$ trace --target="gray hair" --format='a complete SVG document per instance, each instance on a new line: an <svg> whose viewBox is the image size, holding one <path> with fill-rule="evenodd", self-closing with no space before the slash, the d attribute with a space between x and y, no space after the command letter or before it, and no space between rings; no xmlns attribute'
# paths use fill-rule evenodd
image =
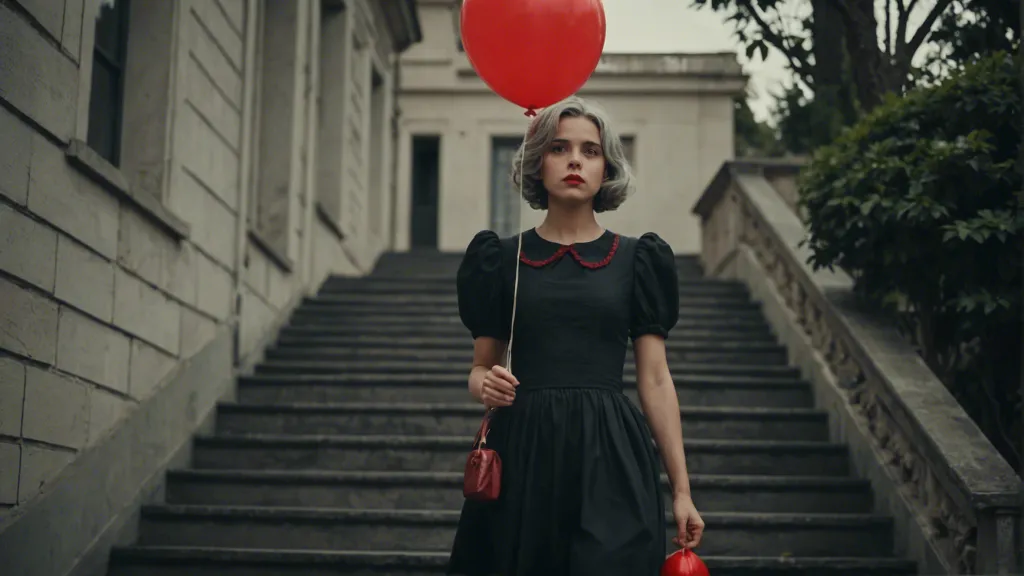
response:
<svg viewBox="0 0 1024 576"><path fill-rule="evenodd" d="M567 117L583 117L592 121L598 128L605 161L606 178L594 199L594 212L610 211L617 209L633 191L635 185L632 169L627 160L619 135L613 128L606 112L597 105L576 96L572 96L542 110L531 124L526 137L514 158L511 174L513 183L518 186L522 180L522 194L525 201L534 209L548 209L548 192L544 187L541 172L544 153L555 137L560 119Z"/></svg>

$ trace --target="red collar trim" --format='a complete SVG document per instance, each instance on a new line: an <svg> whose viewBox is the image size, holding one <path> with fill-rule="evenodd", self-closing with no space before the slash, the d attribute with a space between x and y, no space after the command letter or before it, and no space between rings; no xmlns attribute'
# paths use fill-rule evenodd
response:
<svg viewBox="0 0 1024 576"><path fill-rule="evenodd" d="M597 262L590 262L584 261L581 255L579 254L574 245L563 245L558 248L552 256L543 260L531 260L521 253L519 258L521 262L535 268L542 268L564 257L567 253L571 255L573 259L586 268L593 269L601 268L608 265L617 251L620 241L619 235L615 233L609 253L601 260Z"/></svg>

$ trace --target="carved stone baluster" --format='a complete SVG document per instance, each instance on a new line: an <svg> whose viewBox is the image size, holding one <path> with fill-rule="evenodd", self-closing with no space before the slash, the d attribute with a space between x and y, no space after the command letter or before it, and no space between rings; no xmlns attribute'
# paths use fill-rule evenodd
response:
<svg viewBox="0 0 1024 576"><path fill-rule="evenodd" d="M826 343L832 339L831 330L823 313L820 307L815 303L813 310L813 330L812 343L815 348L820 351L825 347Z"/></svg>
<svg viewBox="0 0 1024 576"><path fill-rule="evenodd" d="M815 304L812 299L809 298L805 300L804 306L797 310L800 320L800 324L803 330L803 333L809 338L813 335L814 326L813 328Z"/></svg>
<svg viewBox="0 0 1024 576"><path fill-rule="evenodd" d="M890 389L866 366L862 366L854 352L856 344L845 340L844 331L834 331L822 307L827 305L812 285L806 287L803 273L793 268L785 252L789 248L778 244L768 226L762 221L742 195L730 194L729 200L736 203L734 225L739 226L734 236L749 248L793 316L796 323L822 358L846 395L857 418L863 422L881 457L907 500L911 502L921 521L932 534L933 541L948 566L959 567L960 574L971 574L974 569L977 541L977 522L972 513L959 509L931 468L922 451L900 425L900 421L888 408L895 400L889 397Z"/></svg>

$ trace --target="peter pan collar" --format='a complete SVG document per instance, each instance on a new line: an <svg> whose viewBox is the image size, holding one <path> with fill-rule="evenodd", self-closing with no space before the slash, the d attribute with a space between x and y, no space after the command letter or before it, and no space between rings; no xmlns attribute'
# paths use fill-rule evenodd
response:
<svg viewBox="0 0 1024 576"><path fill-rule="evenodd" d="M595 240L587 242L564 245L546 240L539 235L534 228L524 232L523 241L523 248L519 258L521 262L535 268L542 268L560 260L568 253L578 264L589 269L597 269L608 265L614 256L620 244L620 235L607 230Z"/></svg>

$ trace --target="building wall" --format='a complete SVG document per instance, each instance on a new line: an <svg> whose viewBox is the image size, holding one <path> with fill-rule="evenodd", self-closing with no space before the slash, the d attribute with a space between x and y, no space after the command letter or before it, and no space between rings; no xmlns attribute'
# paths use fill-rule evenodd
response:
<svg viewBox="0 0 1024 576"><path fill-rule="evenodd" d="M17 574L65 574L76 558L186 442L220 397L231 394L232 376L254 358L293 305L330 273L358 274L367 270L390 239L391 184L390 161L394 56L380 1L322 2L318 0L185 0L132 3L123 65L125 81L118 159L104 159L89 139L95 36L94 18L103 0L14 0L0 3L0 561ZM59 486L101 477L104 497L83 495L60 511L46 501L65 497ZM63 515L61 539L46 539L34 509ZM321 117L324 104L330 114L338 90L351 98L343 116ZM317 169L325 159L336 169L333 180ZM135 437L133 446L117 453L125 436ZM369 89L374 69L380 87ZM372 185L381 197L368 202Z"/></svg>
<svg viewBox="0 0 1024 576"><path fill-rule="evenodd" d="M733 155L733 96L741 94L746 82L733 54L700 55L607 55L579 95L599 102L608 111L620 133L633 137L638 186L636 195L616 211L598 216L602 224L624 234L637 235L650 230L660 233L681 254L699 251L699 223L689 212L718 166ZM410 245L412 138L417 135L441 136L438 241L441 250L463 250L474 233L491 225L491 142L494 137L522 137L529 123L522 110L490 92L473 71L464 53L458 49L455 4L450 0L423 0L419 2L424 41L402 55L402 79L400 92L401 130L398 147L399 161L396 248L407 249ZM524 205L523 228L537 225L545 215Z"/></svg>

